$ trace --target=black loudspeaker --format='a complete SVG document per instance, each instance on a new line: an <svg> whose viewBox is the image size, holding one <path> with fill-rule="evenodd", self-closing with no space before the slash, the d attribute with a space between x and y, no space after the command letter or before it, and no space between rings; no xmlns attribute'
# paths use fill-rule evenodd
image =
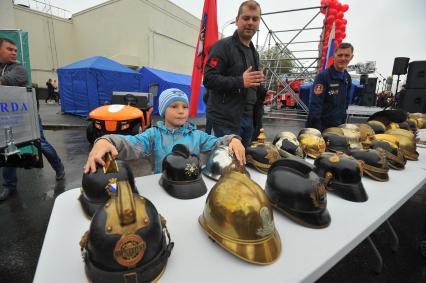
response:
<svg viewBox="0 0 426 283"><path fill-rule="evenodd" d="M414 62L410 62L408 72L406 84L406 88L409 89L415 89L426 88L426 61L412 61Z"/></svg>
<svg viewBox="0 0 426 283"><path fill-rule="evenodd" d="M422 113L426 113L426 88L424 89L408 89L401 91L400 96L400 101L399 108L401 108L408 112L415 113L417 112Z"/></svg>
<svg viewBox="0 0 426 283"><path fill-rule="evenodd" d="M403 57L396 57L394 60L393 70L392 71L392 75L402 75L407 73L408 64L409 62L409 58Z"/></svg>
<svg viewBox="0 0 426 283"><path fill-rule="evenodd" d="M370 78L372 77L368 78L367 83L365 87L365 91L368 92L376 93L377 78Z"/></svg>
<svg viewBox="0 0 426 283"><path fill-rule="evenodd" d="M376 104L376 96L375 92L368 92L364 91L362 96L360 105L363 106L375 106Z"/></svg>

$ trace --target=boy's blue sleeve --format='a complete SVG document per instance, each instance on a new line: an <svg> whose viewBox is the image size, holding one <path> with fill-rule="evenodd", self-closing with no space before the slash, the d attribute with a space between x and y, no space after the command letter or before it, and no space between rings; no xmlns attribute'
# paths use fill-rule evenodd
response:
<svg viewBox="0 0 426 283"><path fill-rule="evenodd" d="M204 152L209 151L215 147L220 138L210 135L202 131L198 130L197 131L198 136L199 134L200 152Z"/></svg>
<svg viewBox="0 0 426 283"><path fill-rule="evenodd" d="M220 145L224 145L228 146L232 139L236 138L240 140L242 139L238 136L236 135L226 135L220 138L213 136L201 131L198 131L200 135L200 151L203 152L212 150L215 147Z"/></svg>
<svg viewBox="0 0 426 283"><path fill-rule="evenodd" d="M107 135L103 137L111 141L115 146L118 152L118 158L124 160L131 160L145 157L152 154L153 147L155 138L155 128L150 128L144 132L134 136L130 135Z"/></svg>

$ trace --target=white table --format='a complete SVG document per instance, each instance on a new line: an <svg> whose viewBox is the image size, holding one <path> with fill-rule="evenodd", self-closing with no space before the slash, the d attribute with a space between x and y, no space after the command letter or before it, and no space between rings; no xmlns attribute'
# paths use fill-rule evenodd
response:
<svg viewBox="0 0 426 283"><path fill-rule="evenodd" d="M168 227L175 245L161 282L314 282L368 236L414 194L426 181L426 149L419 149L421 156L418 162L409 161L404 171L390 170L390 181L385 183L363 178L364 185L369 196L369 201L362 203L348 202L328 192L328 208L332 219L329 227L324 229L310 229L296 224L274 210L275 225L282 239L282 252L278 261L269 266L259 266L244 262L227 252L209 239L198 223L198 216L202 213L207 195L193 200L180 200L170 197L158 184L159 175L152 175L135 179L140 193L152 201L160 213L167 219ZM79 190L75 189L66 192L57 197L54 205L34 279L34 282L46 283L51 282L87 282L84 270L84 264L80 253L79 242L83 234L89 227L90 221L84 216L78 200ZM263 188L267 177L251 170L251 175ZM205 178L208 189L213 186L214 182Z"/></svg>

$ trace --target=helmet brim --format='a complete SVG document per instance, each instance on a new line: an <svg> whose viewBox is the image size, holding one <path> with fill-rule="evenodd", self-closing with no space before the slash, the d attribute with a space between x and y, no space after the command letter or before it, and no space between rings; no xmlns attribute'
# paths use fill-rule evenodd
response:
<svg viewBox="0 0 426 283"><path fill-rule="evenodd" d="M203 196L207 192L207 188L205 183L201 176L196 180L192 181L180 182L174 182L167 179L162 176L159 182L161 186L165 189L167 193L173 197L180 199L192 199L197 198Z"/></svg>
<svg viewBox="0 0 426 283"><path fill-rule="evenodd" d="M284 208L279 206L276 204L270 203L273 207L297 223L309 228L319 229L328 227L331 222L331 217L328 210L326 208L319 212L314 212L310 213L304 212L299 212L288 210L288 211Z"/></svg>
<svg viewBox="0 0 426 283"><path fill-rule="evenodd" d="M363 182L360 182L356 184L349 184L337 182L332 182L331 187L331 191L335 193L342 198L349 201L356 202L364 202L368 200L368 196L366 192L362 183Z"/></svg>
<svg viewBox="0 0 426 283"><path fill-rule="evenodd" d="M279 257L281 253L281 240L279 234L275 228L271 235L264 240L256 241L238 241L227 239L220 235L216 233L209 226L206 222L203 213L199 218L199 223L203 229L209 236L213 240L227 251L245 261L252 263L261 265L265 265L270 264L276 261Z"/></svg>

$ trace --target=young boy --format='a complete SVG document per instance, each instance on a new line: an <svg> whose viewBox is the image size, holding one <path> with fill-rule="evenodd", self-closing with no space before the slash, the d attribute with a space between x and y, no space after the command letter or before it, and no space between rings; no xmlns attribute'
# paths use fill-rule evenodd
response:
<svg viewBox="0 0 426 283"><path fill-rule="evenodd" d="M174 145L179 144L187 146L190 152L198 155L202 152L208 151L212 149L217 145L225 145L229 146L230 154L235 154L236 159L243 165L245 164L245 150L238 136L234 135L228 135L221 138L217 138L202 131L197 130L195 125L187 122L189 112L187 95L179 89L171 88L162 92L159 97L159 113L161 117L164 117L164 121L159 121L156 126L148 129L144 132L134 136L128 135L106 135L96 140L84 168L84 173L92 172L96 172L96 163L104 166L103 156L109 152L113 158L117 158L124 160L131 160L154 155L154 173L160 173L162 169L162 162L165 156L171 152Z"/></svg>

